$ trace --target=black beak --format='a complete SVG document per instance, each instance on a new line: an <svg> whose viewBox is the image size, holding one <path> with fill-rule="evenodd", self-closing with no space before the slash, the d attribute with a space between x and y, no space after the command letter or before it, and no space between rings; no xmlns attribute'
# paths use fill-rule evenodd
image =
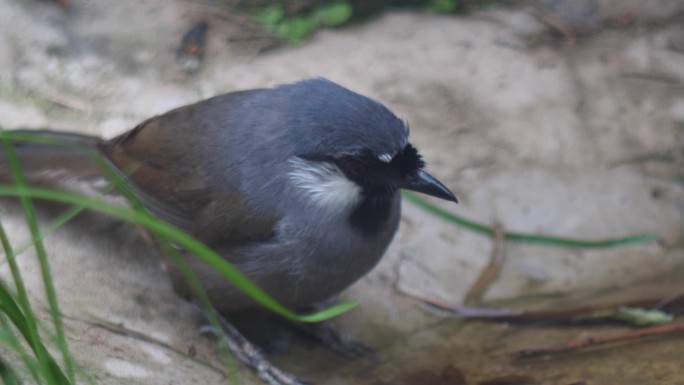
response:
<svg viewBox="0 0 684 385"><path fill-rule="evenodd" d="M442 199L458 203L456 196L451 191L435 178L423 170L419 168L415 173L405 176L402 180L399 185L400 188L409 190L425 194Z"/></svg>

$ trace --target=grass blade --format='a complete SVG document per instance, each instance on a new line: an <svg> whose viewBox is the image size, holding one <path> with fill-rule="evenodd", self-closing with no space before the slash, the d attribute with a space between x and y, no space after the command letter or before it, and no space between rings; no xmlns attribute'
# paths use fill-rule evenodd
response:
<svg viewBox="0 0 684 385"><path fill-rule="evenodd" d="M1 356L0 359L0 378L3 384L8 385L18 385L23 384L16 372L9 363L5 361Z"/></svg>
<svg viewBox="0 0 684 385"><path fill-rule="evenodd" d="M53 385L64 385L73 383L62 371L41 340L36 330L28 325L35 325L35 321L21 311L21 309L6 286L0 280L0 309L9 319L14 327L18 330L37 358L39 363L40 372L43 376L48 384Z"/></svg>
<svg viewBox="0 0 684 385"><path fill-rule="evenodd" d="M37 221L34 207L30 197L22 194L19 198L24 211L34 244L44 284L44 288L46 295L55 330L57 348L61 351L69 382L74 382L75 376L74 367L71 355L68 349L60 312L55 289L52 280L50 266L47 257L47 253L44 246ZM3 146L7 154L8 162L16 184L20 191L27 187L24 179L22 170L14 149L10 141L2 138Z"/></svg>
<svg viewBox="0 0 684 385"><path fill-rule="evenodd" d="M517 232L504 232L504 238L507 240L566 247L585 248L597 248L618 246L637 243L646 243L658 241L659 237L653 234L644 234L632 235L624 237L595 240L587 240L562 237L548 235ZM488 226L462 217L444 210L419 197L414 193L403 191L402 194L406 199L428 212L451 223L468 229L474 232L490 236L494 235L494 229Z"/></svg>

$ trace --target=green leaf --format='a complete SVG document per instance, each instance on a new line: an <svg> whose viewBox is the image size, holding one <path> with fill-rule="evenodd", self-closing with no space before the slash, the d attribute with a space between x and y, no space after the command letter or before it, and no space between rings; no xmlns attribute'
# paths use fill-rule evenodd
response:
<svg viewBox="0 0 684 385"><path fill-rule="evenodd" d="M256 11L252 14L252 19L257 23L263 26L274 28L285 19L285 12L283 6L280 4L275 4L270 6L260 9Z"/></svg>
<svg viewBox="0 0 684 385"><path fill-rule="evenodd" d="M311 18L303 17L297 17L283 21L277 28L276 31L279 37L294 45L300 44L308 38L313 33L318 29L317 25Z"/></svg>
<svg viewBox="0 0 684 385"><path fill-rule="evenodd" d="M432 12L439 13L454 13L457 9L459 5L459 0L430 0L427 5L427 9Z"/></svg>
<svg viewBox="0 0 684 385"><path fill-rule="evenodd" d="M657 325L666 324L674 321L675 317L673 314L657 309L648 309L629 307L621 307L618 311L615 317L621 320L638 326Z"/></svg>
<svg viewBox="0 0 684 385"><path fill-rule="evenodd" d="M313 314L302 316L299 317L299 320L305 322L318 322L326 320L335 317L348 311L357 306L358 302L353 301L349 301L326 309Z"/></svg>
<svg viewBox="0 0 684 385"><path fill-rule="evenodd" d="M316 8L311 15L313 21L320 26L327 27L335 27L346 23L351 17L353 13L353 7L347 2L334 2L332 3L324 4Z"/></svg>

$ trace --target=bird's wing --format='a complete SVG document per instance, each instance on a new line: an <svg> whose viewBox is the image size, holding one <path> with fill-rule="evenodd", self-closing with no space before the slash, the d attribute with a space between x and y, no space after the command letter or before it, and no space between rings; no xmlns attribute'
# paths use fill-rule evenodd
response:
<svg viewBox="0 0 684 385"><path fill-rule="evenodd" d="M116 167L129 174L133 190L152 213L162 219L189 232L208 244L219 243L223 246L239 246L252 242L262 241L271 237L278 218L275 213L268 213L251 206L249 201L239 191L240 175L229 175L234 171L220 166L222 146L216 143L221 136L230 135L230 127L219 126L226 121L218 122L210 118L219 107L222 114L230 114L231 102L238 101L245 92L229 94L177 109L145 121L127 133L102 143L100 149Z"/></svg>

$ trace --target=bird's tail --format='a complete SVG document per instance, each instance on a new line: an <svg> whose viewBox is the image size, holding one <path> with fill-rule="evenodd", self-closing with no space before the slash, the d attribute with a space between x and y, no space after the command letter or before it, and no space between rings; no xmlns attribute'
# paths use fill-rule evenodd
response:
<svg viewBox="0 0 684 385"><path fill-rule="evenodd" d="M12 145L18 159L27 182L40 184L58 182L68 179L75 178L81 179L98 177L102 175L101 170L95 158L97 154L97 146L101 140L96 137L73 133L60 132L45 130L15 130L3 132ZM0 183L14 183L14 178L9 163L8 155L4 146L0 146Z"/></svg>

